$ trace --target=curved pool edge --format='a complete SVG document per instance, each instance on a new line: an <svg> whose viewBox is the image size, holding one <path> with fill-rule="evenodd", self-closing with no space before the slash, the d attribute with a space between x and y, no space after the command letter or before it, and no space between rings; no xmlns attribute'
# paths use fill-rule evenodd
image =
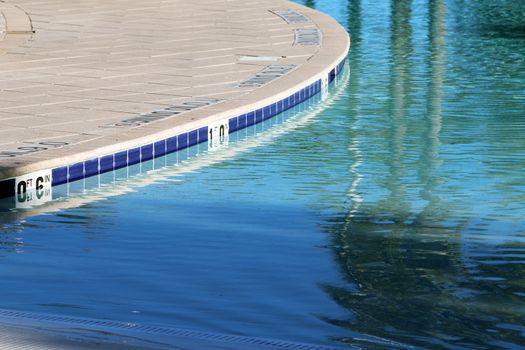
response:
<svg viewBox="0 0 525 350"><path fill-rule="evenodd" d="M33 216L52 213L121 195L130 193L159 181L163 181L174 176L179 176L208 167L238 156L273 140L284 137L298 129L307 125L323 112L340 99L349 83L350 73L350 67L346 66L330 87L329 95L315 97L273 118L258 125L231 135L227 143L211 149L205 144L196 145L192 153L189 149L183 150L181 155L177 152L158 159L150 160L149 163L140 164L140 171L129 173L130 168L120 170L124 172L118 176L116 171L106 173L93 178L90 184L85 183L79 188L72 188L67 184L60 185L54 188L50 196L29 205L19 205L18 196L4 199L0 199L0 223L11 224Z"/></svg>
<svg viewBox="0 0 525 350"><path fill-rule="evenodd" d="M140 128L122 133L114 143L98 148L87 143L82 146L83 151L59 156L43 161L0 169L0 198L10 197L30 191L42 191L55 186L80 180L157 158L208 141L213 135L213 130L226 130L231 133L245 128L271 118L327 90L327 86L342 72L350 45L350 40L346 31L332 18L319 12L300 5L289 3L289 8L308 17L322 31L322 44L317 52L305 63L286 75L261 87L250 94L236 97L221 103L185 113L180 118L176 118L179 125L173 126L173 120L162 120Z"/></svg>

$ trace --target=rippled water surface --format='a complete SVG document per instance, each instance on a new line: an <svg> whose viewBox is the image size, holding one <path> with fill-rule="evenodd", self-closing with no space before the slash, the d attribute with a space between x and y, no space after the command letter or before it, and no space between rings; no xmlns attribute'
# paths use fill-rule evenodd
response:
<svg viewBox="0 0 525 350"><path fill-rule="evenodd" d="M144 174L94 195L80 194L48 205L45 211L3 213L0 240L1 308L166 325L198 330L372 349L404 348L453 349L519 349L525 346L525 5L520 1L488 0L370 1L297 1L332 15L351 32L350 79L339 98L321 113L309 110L246 141L232 142L231 147L208 153L158 173Z"/></svg>

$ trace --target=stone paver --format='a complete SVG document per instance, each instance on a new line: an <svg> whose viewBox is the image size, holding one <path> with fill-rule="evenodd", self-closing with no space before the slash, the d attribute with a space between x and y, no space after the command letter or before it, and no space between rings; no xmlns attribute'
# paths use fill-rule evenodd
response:
<svg viewBox="0 0 525 350"><path fill-rule="evenodd" d="M130 0L105 1L101 0L7 0L0 3L0 11L4 19L0 24L0 79L0 180L6 179L41 170L70 164L128 148L207 124L202 124L254 106L264 100L276 99L337 64L347 52L349 43L347 34L335 21L313 10L282 0L150 0L146 1ZM214 101L207 106L161 119L152 123L114 127L123 121L147 113L201 100ZM242 86L269 65L296 65L291 72L262 86ZM322 43L295 44L298 29L317 29L322 33ZM293 10L307 21L289 22L271 10Z"/></svg>

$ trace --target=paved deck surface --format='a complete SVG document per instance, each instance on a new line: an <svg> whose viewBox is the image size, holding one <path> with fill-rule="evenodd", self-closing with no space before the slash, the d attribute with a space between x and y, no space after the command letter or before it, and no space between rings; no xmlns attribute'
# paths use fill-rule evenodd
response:
<svg viewBox="0 0 525 350"><path fill-rule="evenodd" d="M349 44L346 32L330 18L313 10L282 0L151 0L145 1L61 0L7 0L0 3L0 10L5 18L0 22L0 180L48 168L69 164L131 147L158 137L188 130L203 121L228 115L248 105L272 98L302 83L332 65L346 53ZM272 66L294 67L284 76L259 87L249 83L259 73ZM136 122L140 115L168 108L183 109L189 105L188 112L162 118L150 123ZM322 37L317 44L312 36L312 30L318 30ZM290 10L295 12L283 17L281 12Z"/></svg>

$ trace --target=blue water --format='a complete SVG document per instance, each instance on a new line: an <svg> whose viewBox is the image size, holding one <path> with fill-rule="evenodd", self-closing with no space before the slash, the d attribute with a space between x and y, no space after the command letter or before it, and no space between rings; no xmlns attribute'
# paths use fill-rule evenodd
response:
<svg viewBox="0 0 525 350"><path fill-rule="evenodd" d="M372 349L410 348L441 349L519 349L525 347L525 107L525 6L521 2L440 0L426 1L323 1L297 1L332 15L351 32L350 77L320 111L315 102L258 129L233 137L229 146L208 152L203 147L181 155L115 174L105 174L100 185L83 183L61 190L70 196L31 210L16 210L2 214L0 242L0 308L165 325L198 330Z"/></svg>

